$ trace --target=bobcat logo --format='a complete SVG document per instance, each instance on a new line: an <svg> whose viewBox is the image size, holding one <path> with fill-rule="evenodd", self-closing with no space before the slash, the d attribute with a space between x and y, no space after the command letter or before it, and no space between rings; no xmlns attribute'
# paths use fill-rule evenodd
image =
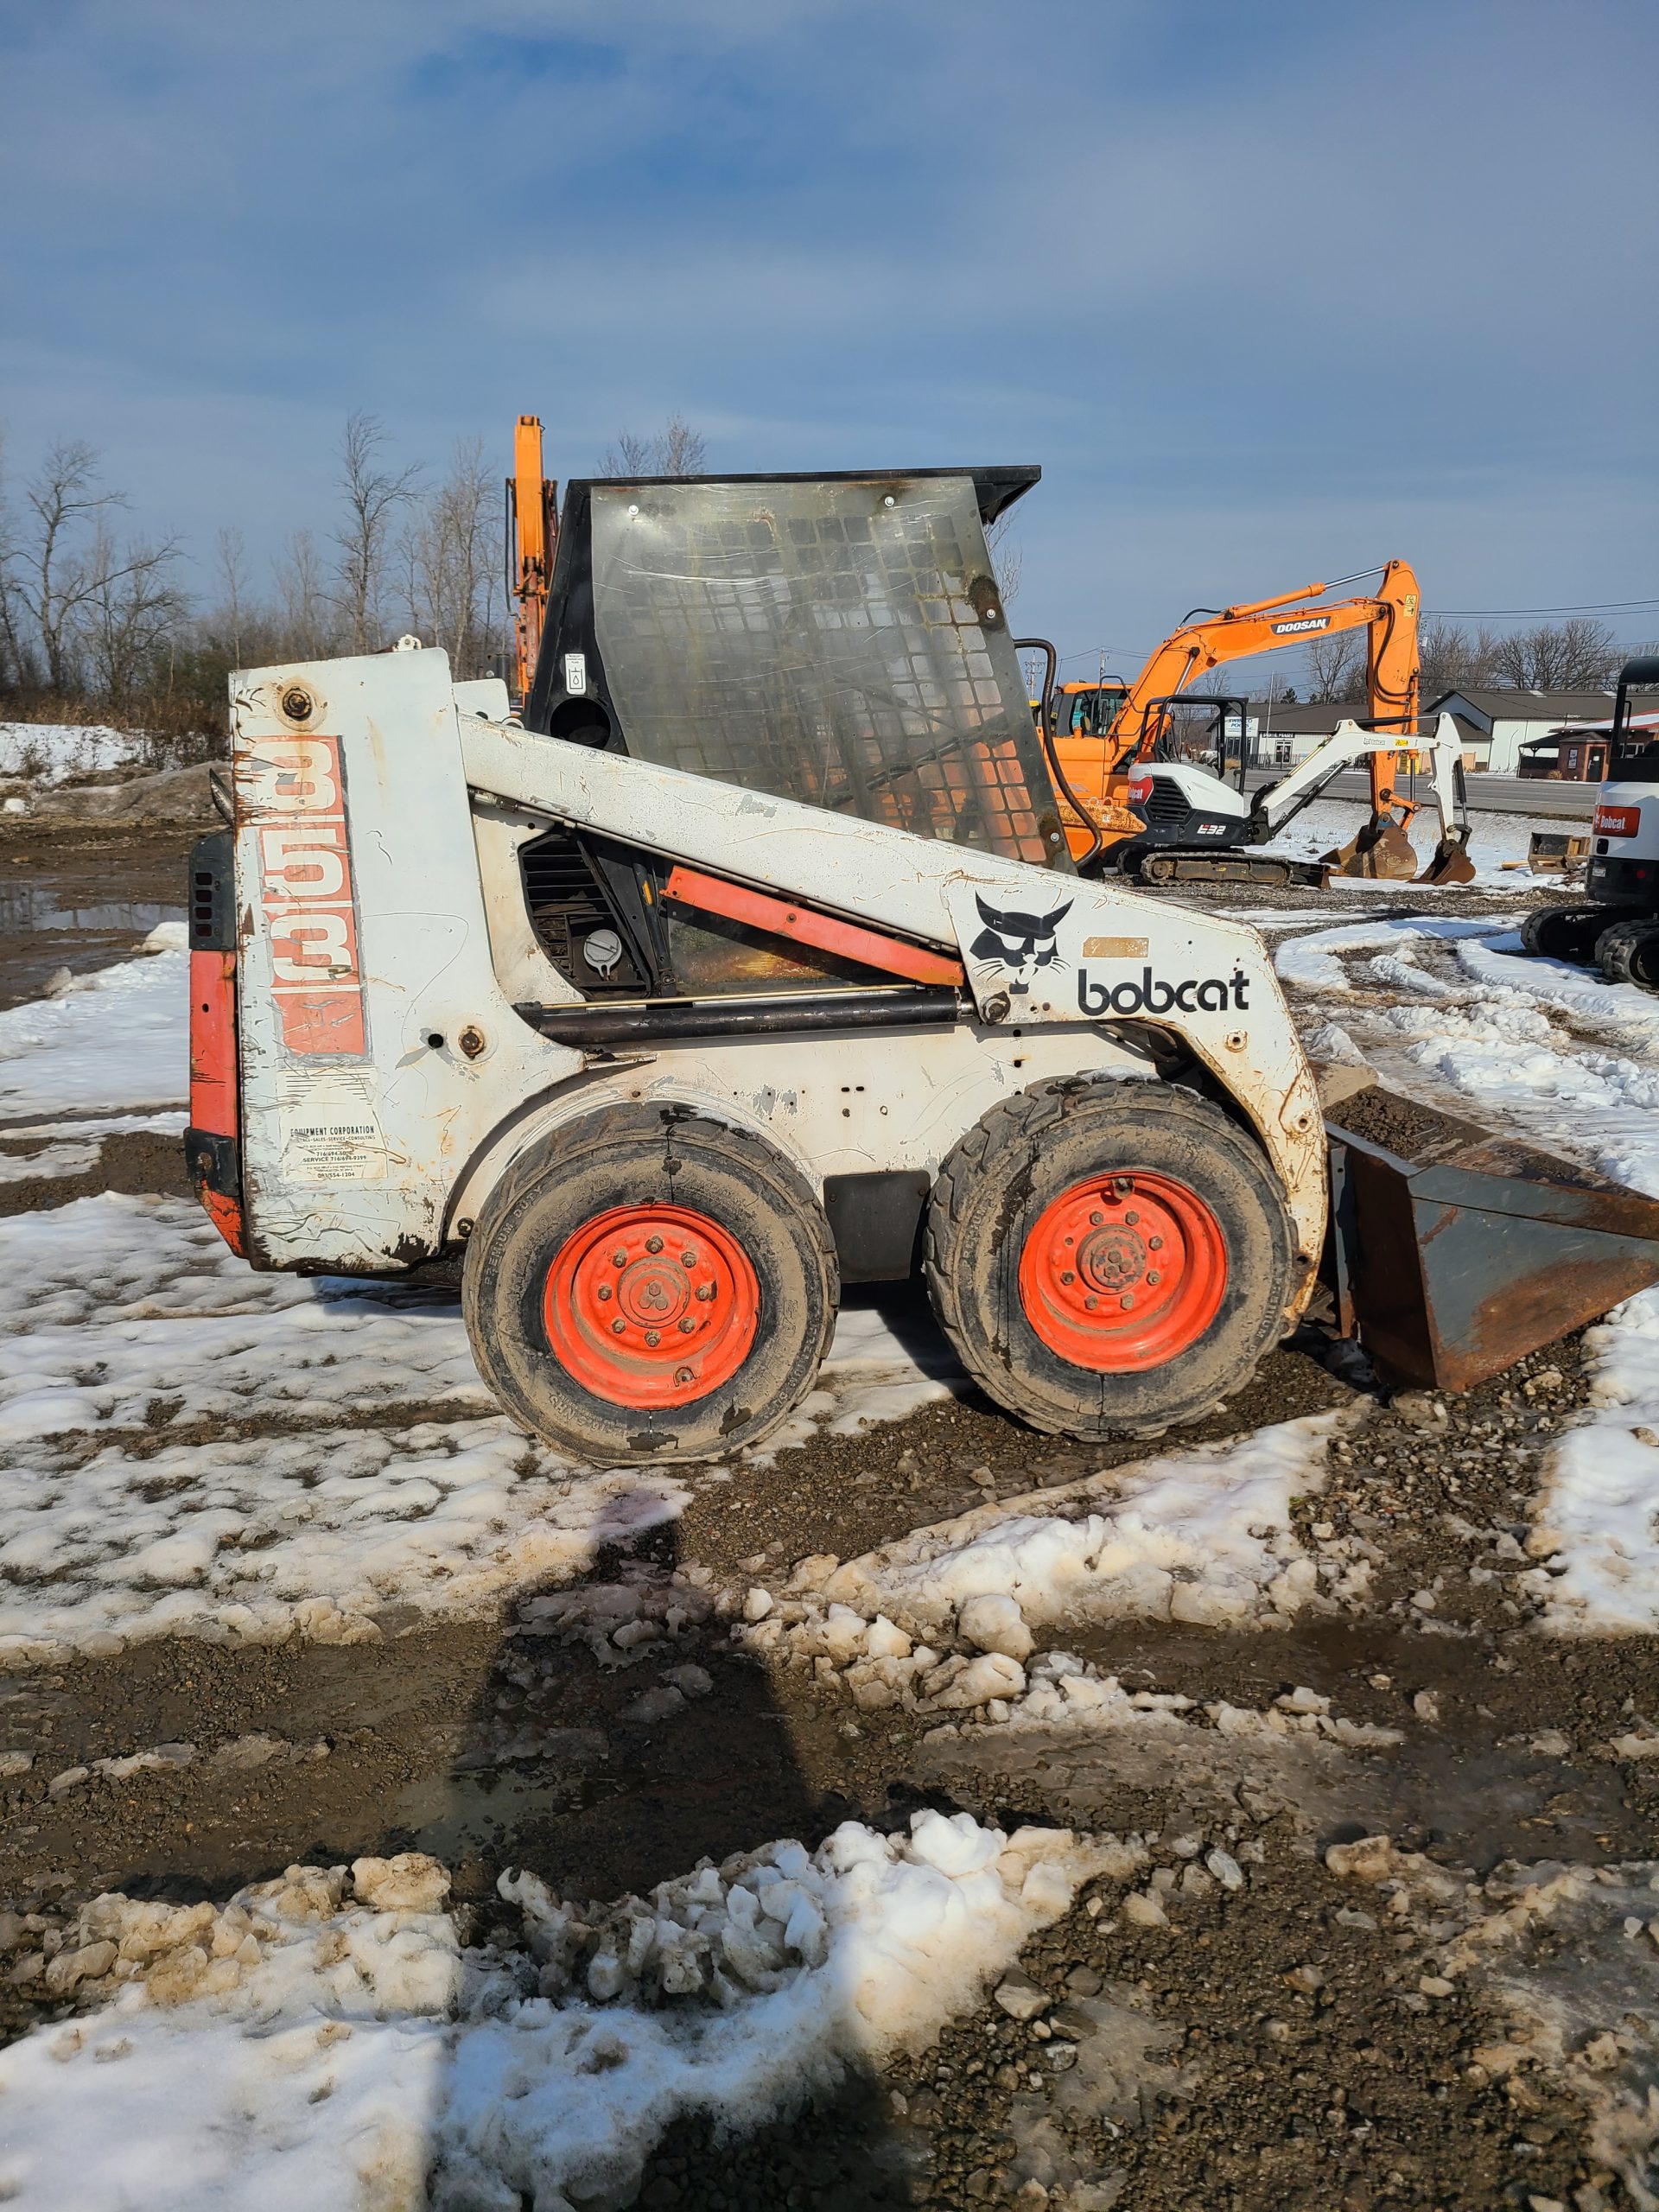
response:
<svg viewBox="0 0 1659 2212"><path fill-rule="evenodd" d="M1058 908L1042 915L1016 911L998 912L976 895L976 902L981 919L986 925L969 947L969 957L982 963L982 972L998 969L1014 971L1008 988L1014 995L1028 995L1032 976L1040 969L1062 964L1056 938L1057 928L1074 902L1070 900Z"/></svg>

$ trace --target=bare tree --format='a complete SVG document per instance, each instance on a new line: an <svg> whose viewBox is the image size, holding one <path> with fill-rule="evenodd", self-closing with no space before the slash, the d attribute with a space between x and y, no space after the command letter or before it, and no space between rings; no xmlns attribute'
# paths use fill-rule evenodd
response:
<svg viewBox="0 0 1659 2212"><path fill-rule="evenodd" d="M1425 707L1451 690L1491 688L1497 680L1496 658L1500 642L1495 632L1483 625L1472 632L1453 621L1437 617L1423 621L1418 636L1421 669L1420 696Z"/></svg>
<svg viewBox="0 0 1659 2212"><path fill-rule="evenodd" d="M10 592L27 615L38 644L46 682L54 691L67 690L71 677L75 619L94 588L107 588L112 577L95 577L78 539L82 526L110 508L125 504L123 495L98 488L99 455L87 442L74 441L55 443L25 491L25 502L34 519L26 537L10 554L7 573Z"/></svg>
<svg viewBox="0 0 1659 2212"><path fill-rule="evenodd" d="M93 684L105 696L118 702L129 702L154 673L160 650L177 633L188 611L187 597L172 574L179 553L176 540L153 543L139 538L119 549L101 519L80 570L85 587L76 609L75 629Z"/></svg>
<svg viewBox="0 0 1659 2212"><path fill-rule="evenodd" d="M240 528L232 526L220 528L215 535L215 560L221 594L220 613L225 638L233 667L241 667L244 620L247 607L245 539Z"/></svg>
<svg viewBox="0 0 1659 2212"><path fill-rule="evenodd" d="M276 567L284 651L296 658L310 659L326 658L334 646L334 607L327 586L321 557L310 531L302 529L292 534Z"/></svg>
<svg viewBox="0 0 1659 2212"><path fill-rule="evenodd" d="M379 460L386 433L376 417L359 410L348 417L343 440L340 489L345 503L345 519L334 539L340 556L337 575L339 608L349 650L357 653L372 650L378 639L385 567L393 522L398 509L414 497L420 470L417 463L396 473Z"/></svg>
<svg viewBox="0 0 1659 2212"><path fill-rule="evenodd" d="M24 612L10 580L11 565L20 550L6 482L3 434L0 432L0 688L16 688L27 681L30 673L29 652L21 629L21 619Z"/></svg>
<svg viewBox="0 0 1659 2212"><path fill-rule="evenodd" d="M1018 595L1022 578L1023 551L1011 533L1014 518L1013 509L1005 509L988 528L986 537L1004 613Z"/></svg>
<svg viewBox="0 0 1659 2212"><path fill-rule="evenodd" d="M1363 641L1357 632L1352 631L1316 635L1307 642L1308 701L1318 703L1345 702L1360 699L1364 690L1366 657Z"/></svg>
<svg viewBox="0 0 1659 2212"><path fill-rule="evenodd" d="M1495 656L1496 674L1505 686L1542 691L1555 690L1600 690L1610 686L1619 664L1620 649L1607 624L1578 616L1556 625L1543 625L1505 637L1498 644Z"/></svg>
<svg viewBox="0 0 1659 2212"><path fill-rule="evenodd" d="M457 443L447 476L410 522L401 543L411 627L448 651L456 674L467 677L487 672L497 643L494 625L497 569L494 538L494 479L485 465L482 441L475 439Z"/></svg>
<svg viewBox="0 0 1659 2212"><path fill-rule="evenodd" d="M670 416L663 429L649 439L625 429L601 459L599 474L607 479L650 476L682 478L702 474L706 467L706 443L702 435L692 428L678 410Z"/></svg>

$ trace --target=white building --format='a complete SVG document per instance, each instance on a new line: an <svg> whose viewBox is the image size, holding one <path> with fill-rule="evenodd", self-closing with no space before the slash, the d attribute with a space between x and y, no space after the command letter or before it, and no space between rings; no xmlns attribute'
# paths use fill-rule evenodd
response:
<svg viewBox="0 0 1659 2212"><path fill-rule="evenodd" d="M1425 712L1451 714L1456 718L1463 738L1465 762L1494 773L1514 775L1517 772L1519 747L1529 740L1542 737L1563 724L1606 721L1614 702L1611 692L1484 689L1449 691L1425 705Z"/></svg>

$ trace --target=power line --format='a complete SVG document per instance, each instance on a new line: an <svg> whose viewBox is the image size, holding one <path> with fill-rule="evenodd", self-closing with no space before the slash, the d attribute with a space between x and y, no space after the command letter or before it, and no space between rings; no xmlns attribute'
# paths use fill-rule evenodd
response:
<svg viewBox="0 0 1659 2212"><path fill-rule="evenodd" d="M1636 611L1659 607L1659 599L1642 599L1632 601L1595 603L1522 609L1462 609L1443 608L1425 609L1425 613L1456 619L1530 619L1551 615Z"/></svg>

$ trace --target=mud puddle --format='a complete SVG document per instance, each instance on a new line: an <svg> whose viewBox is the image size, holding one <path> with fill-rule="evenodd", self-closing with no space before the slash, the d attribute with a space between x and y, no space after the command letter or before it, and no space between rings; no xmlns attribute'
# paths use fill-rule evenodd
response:
<svg viewBox="0 0 1659 2212"><path fill-rule="evenodd" d="M188 855L200 832L187 827L129 827L23 822L0 826L0 1009L41 995L52 976L63 968L78 976L131 956L156 924L184 919Z"/></svg>

